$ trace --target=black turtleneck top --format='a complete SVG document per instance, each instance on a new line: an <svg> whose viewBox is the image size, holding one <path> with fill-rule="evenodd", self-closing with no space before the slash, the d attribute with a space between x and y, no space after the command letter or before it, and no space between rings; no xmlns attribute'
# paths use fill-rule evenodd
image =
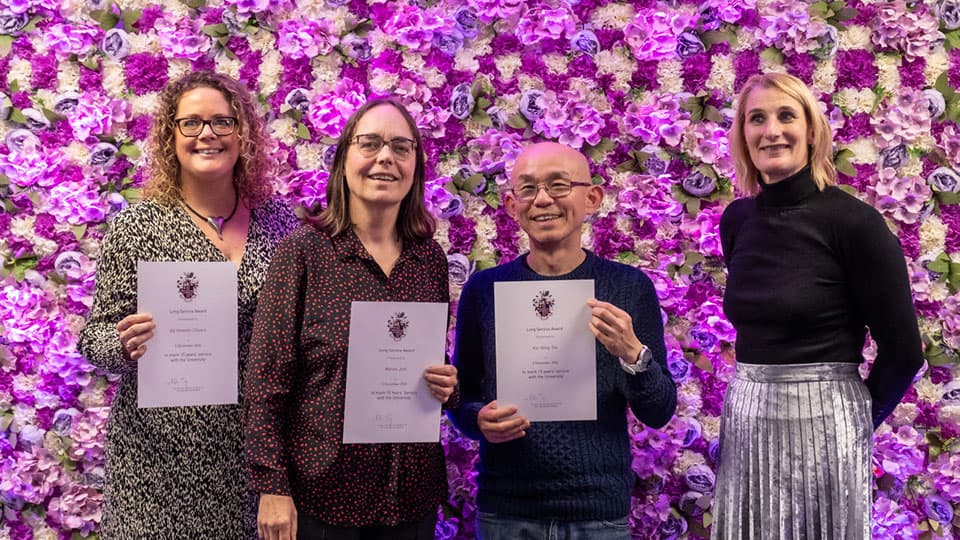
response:
<svg viewBox="0 0 960 540"><path fill-rule="evenodd" d="M795 175L774 184L764 185L758 197L734 200L725 210L720 223L722 246L729 273L724 300L724 312L737 330L736 348L737 362L756 364L788 364L830 362L860 363L867 328L876 342L878 353L866 383L873 401L873 419L876 427L886 418L901 399L922 363L921 342L902 249L877 210L834 186L820 191L806 168Z"/></svg>

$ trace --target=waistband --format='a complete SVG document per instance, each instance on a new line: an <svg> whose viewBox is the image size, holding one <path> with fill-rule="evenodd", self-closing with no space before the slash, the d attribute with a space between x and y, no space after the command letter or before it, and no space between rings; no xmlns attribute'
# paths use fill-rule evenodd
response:
<svg viewBox="0 0 960 540"><path fill-rule="evenodd" d="M737 363L735 377L745 381L778 383L797 382L811 382L835 380L861 380L859 372L859 364L849 363L815 363L793 364L753 364Z"/></svg>

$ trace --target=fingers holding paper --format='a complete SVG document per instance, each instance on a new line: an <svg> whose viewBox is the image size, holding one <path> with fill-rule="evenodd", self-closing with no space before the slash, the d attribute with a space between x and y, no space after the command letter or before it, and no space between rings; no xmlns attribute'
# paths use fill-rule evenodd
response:
<svg viewBox="0 0 960 540"><path fill-rule="evenodd" d="M423 376L431 393L436 399L442 403L446 403L455 391L457 383L457 370L455 366L447 364L442 365L430 365L425 370Z"/></svg>
<svg viewBox="0 0 960 540"><path fill-rule="evenodd" d="M154 336L155 324L151 315L147 313L138 313L124 318L117 324L117 328L124 356L134 362L139 360L146 352L146 343Z"/></svg>
<svg viewBox="0 0 960 540"><path fill-rule="evenodd" d="M530 427L530 423L525 417L517 415L518 410L516 406L498 407L495 399L484 406L478 413L478 427L488 442L495 443L501 443L524 437L528 428Z"/></svg>
<svg viewBox="0 0 960 540"><path fill-rule="evenodd" d="M591 309L590 330L601 343L613 356L628 359L636 357L641 348L641 344L634 331L632 317L625 311L612 304L593 299L586 303Z"/></svg>

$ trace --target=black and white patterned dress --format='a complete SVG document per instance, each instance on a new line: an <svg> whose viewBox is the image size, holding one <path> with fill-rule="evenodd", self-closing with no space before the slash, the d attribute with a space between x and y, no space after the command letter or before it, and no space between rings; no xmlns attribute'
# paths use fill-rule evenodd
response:
<svg viewBox="0 0 960 540"><path fill-rule="evenodd" d="M234 540L255 537L256 497L248 488L242 443L242 409L241 405L138 409L137 404L137 368L123 357L116 324L124 317L136 312L137 261L226 261L225 257L208 239L179 205L168 206L147 200L127 208L115 217L102 245L98 263L96 292L91 316L80 337L79 350L94 366L121 375L109 418L106 439L106 471L105 506L101 532L103 539L176 539ZM276 199L252 211L247 241L238 273L239 374L241 388L259 290L276 246L298 223L288 207Z"/></svg>

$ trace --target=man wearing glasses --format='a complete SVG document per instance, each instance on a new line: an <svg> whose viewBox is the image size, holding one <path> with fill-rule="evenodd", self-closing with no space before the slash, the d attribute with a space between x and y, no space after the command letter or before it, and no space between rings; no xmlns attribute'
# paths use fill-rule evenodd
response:
<svg viewBox="0 0 960 540"><path fill-rule="evenodd" d="M530 251L512 262L475 274L463 289L458 310L455 360L460 376L461 406L449 414L457 427L467 435L480 441L480 462L478 466L478 539L502 540L518 538L629 539L630 494L634 483L626 416L627 406L647 426L660 427L669 421L676 408L676 388L667 370L661 313L654 285L643 273L632 267L602 259L581 247L583 221L598 209L603 199L603 187L591 183L587 158L568 146L550 142L528 146L516 160L504 201L506 210L529 236ZM497 403L494 304L494 282L562 279L594 279L596 298L588 303L592 313L590 328L597 340L596 357L583 359L597 364L597 421L530 423L515 406Z"/></svg>

